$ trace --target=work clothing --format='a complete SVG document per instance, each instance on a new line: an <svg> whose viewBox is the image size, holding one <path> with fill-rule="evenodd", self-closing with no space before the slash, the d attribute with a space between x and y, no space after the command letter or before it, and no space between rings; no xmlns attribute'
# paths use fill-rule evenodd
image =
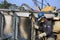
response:
<svg viewBox="0 0 60 40"><path fill-rule="evenodd" d="M52 31L53 28L52 28L51 22L49 22L47 19L45 22L42 23L42 22L37 22L37 25L39 25L37 26L38 28L35 27L36 28L36 31L40 31L40 32L43 32L41 34L39 34L41 36L43 35L43 36L46 36L48 40L48 38L50 39L49 37L53 38L53 39L55 39L55 37ZM43 34L43 33L45 33ZM39 26L39 27L38 26ZM44 35L45 34L45 35Z"/></svg>

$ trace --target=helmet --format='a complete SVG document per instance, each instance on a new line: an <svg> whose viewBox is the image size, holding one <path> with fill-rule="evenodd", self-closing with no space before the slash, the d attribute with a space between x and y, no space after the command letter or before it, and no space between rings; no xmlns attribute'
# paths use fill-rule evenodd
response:
<svg viewBox="0 0 60 40"><path fill-rule="evenodd" d="M44 17L44 12L39 12L38 14L38 18L42 17L43 15Z"/></svg>
<svg viewBox="0 0 60 40"><path fill-rule="evenodd" d="M38 21L39 21L43 18L45 18L44 13L45 12L39 12L38 15Z"/></svg>

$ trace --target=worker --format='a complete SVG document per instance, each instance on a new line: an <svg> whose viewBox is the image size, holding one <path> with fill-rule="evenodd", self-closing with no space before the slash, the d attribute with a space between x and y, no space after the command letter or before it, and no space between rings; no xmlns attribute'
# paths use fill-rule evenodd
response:
<svg viewBox="0 0 60 40"><path fill-rule="evenodd" d="M55 37L52 31L52 27L51 22L48 21L44 15L44 12L39 12L38 14L38 18L36 24L38 25L35 25L35 29L36 29L42 32L41 34L38 34L38 38L41 40L43 40L40 38L46 37L47 39L48 40L55 40Z"/></svg>

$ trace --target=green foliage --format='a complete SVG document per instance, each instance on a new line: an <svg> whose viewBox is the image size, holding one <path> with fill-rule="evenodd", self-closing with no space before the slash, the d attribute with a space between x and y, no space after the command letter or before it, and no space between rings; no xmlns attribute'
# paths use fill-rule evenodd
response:
<svg viewBox="0 0 60 40"><path fill-rule="evenodd" d="M5 0L3 1L5 2L0 3L0 8L8 8L8 2Z"/></svg>
<svg viewBox="0 0 60 40"><path fill-rule="evenodd" d="M4 5L3 3L4 8L8 8L8 2L5 0L4 1Z"/></svg>
<svg viewBox="0 0 60 40"><path fill-rule="evenodd" d="M10 7L10 6L14 4L9 3L5 0L4 1L0 3L0 8L6 8L6 9Z"/></svg>

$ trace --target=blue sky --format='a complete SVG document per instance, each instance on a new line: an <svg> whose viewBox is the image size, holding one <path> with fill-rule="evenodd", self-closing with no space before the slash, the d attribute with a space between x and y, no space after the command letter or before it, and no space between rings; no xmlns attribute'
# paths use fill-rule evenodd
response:
<svg viewBox="0 0 60 40"><path fill-rule="evenodd" d="M24 3L28 4L31 8L35 9L36 8L33 2L31 1L33 0L6 0L10 3L15 4L18 6L19 6ZM56 6L57 9L60 8L60 0L46 0L51 6ZM44 1L44 4L46 4L45 0ZM41 2L41 0L37 0L40 2ZM1 3L2 0L0 0Z"/></svg>

